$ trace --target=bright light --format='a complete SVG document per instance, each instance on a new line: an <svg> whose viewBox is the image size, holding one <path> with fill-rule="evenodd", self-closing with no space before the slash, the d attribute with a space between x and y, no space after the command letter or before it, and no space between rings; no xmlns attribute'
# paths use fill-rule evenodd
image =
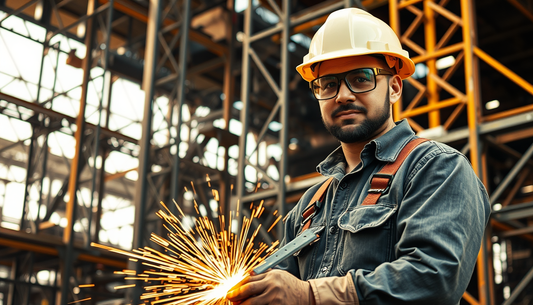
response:
<svg viewBox="0 0 533 305"><path fill-rule="evenodd" d="M528 185L523 187L522 186L521 191L523 193L529 193L533 192L533 185Z"/></svg>
<svg viewBox="0 0 533 305"><path fill-rule="evenodd" d="M501 105L500 104L499 100L493 100L488 102L487 102L485 106L487 110L492 110L497 108Z"/></svg>
<svg viewBox="0 0 533 305"><path fill-rule="evenodd" d="M505 286L503 289L504 299L508 299L510 297L511 291L510 287L509 286Z"/></svg>
<svg viewBox="0 0 533 305"><path fill-rule="evenodd" d="M455 58L451 55L444 57L437 60L436 63L436 68L439 70L445 69L451 67L454 63L455 65Z"/></svg>
<svg viewBox="0 0 533 305"><path fill-rule="evenodd" d="M429 70L427 66L426 65L422 63L419 63L415 65L415 71L413 75L411 76L415 79L419 79L424 77L428 74Z"/></svg>
<svg viewBox="0 0 533 305"><path fill-rule="evenodd" d="M233 103L233 107L239 110L242 110L243 106L243 102L241 101L236 101Z"/></svg>
<svg viewBox="0 0 533 305"><path fill-rule="evenodd" d="M276 121L271 121L269 125L269 129L275 132L280 131L282 127L282 124Z"/></svg>
<svg viewBox="0 0 533 305"><path fill-rule="evenodd" d="M77 37L82 38L85 36L86 30L86 26L85 22L80 22L77 27Z"/></svg>
<svg viewBox="0 0 533 305"><path fill-rule="evenodd" d="M42 17L43 11L43 1L38 1L40 2L37 2L34 13L34 16L35 20L39 20L40 21Z"/></svg>
<svg viewBox="0 0 533 305"><path fill-rule="evenodd" d="M241 270L236 274L225 280L221 281L222 283L214 288L214 289L209 291L207 295L201 300L203 300L207 301L208 300L223 299L231 289L235 286L242 280L246 277L243 270Z"/></svg>

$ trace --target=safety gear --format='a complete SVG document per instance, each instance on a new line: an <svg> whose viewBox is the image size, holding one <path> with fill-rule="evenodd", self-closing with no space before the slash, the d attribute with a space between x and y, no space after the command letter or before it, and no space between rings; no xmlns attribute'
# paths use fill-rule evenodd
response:
<svg viewBox="0 0 533 305"><path fill-rule="evenodd" d="M322 76L310 82L310 88L317 100L322 100L334 98L339 93L341 82L343 79L350 91L354 93L362 93L371 91L376 88L376 75L392 75L394 74L384 69L376 68L360 68L341 73Z"/></svg>
<svg viewBox="0 0 533 305"><path fill-rule="evenodd" d="M390 68L395 68L397 74L403 79L408 77L413 74L415 70L415 66L413 62L409 57L408 51L403 50L400 42L395 32L386 23L363 10L355 8L349 8L336 11L330 14L326 21L320 28L314 36L310 45L309 52L303 59L303 63L296 68L305 81L312 81L318 77L318 66L320 62L333 59L355 56L378 54L383 54Z"/></svg>

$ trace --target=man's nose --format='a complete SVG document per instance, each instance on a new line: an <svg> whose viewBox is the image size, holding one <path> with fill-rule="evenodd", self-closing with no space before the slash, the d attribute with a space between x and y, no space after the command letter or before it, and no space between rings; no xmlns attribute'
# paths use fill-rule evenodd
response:
<svg viewBox="0 0 533 305"><path fill-rule="evenodd" d="M339 93L338 94L335 101L338 103L344 103L353 102L357 99L356 98L355 94L350 90L344 80L343 79L340 83Z"/></svg>

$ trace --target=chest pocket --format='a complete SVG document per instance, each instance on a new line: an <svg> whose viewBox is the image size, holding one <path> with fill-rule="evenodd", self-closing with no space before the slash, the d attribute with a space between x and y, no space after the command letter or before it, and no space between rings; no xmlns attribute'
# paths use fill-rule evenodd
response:
<svg viewBox="0 0 533 305"><path fill-rule="evenodd" d="M397 205L378 204L370 206L356 206L355 208L349 209L339 218L338 225L341 230L341 244L338 251L338 272L342 275L353 269L360 269L373 270L383 262L387 262L392 260L393 235L395 230L392 229L394 216L397 210Z"/></svg>

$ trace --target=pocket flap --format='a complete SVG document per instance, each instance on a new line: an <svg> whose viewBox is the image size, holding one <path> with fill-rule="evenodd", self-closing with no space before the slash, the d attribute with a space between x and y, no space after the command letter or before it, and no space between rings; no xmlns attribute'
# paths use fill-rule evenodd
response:
<svg viewBox="0 0 533 305"><path fill-rule="evenodd" d="M348 210L342 214L338 221L339 228L355 233L366 228L378 227L385 223L397 210L397 205L389 205L377 204L379 205L365 206L358 206L353 209Z"/></svg>

